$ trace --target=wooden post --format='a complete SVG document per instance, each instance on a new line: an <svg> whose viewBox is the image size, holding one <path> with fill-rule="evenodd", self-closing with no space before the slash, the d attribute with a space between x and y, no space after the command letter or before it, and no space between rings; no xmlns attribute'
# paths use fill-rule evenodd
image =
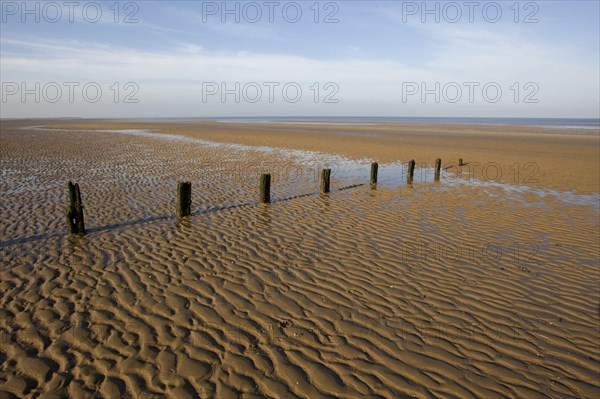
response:
<svg viewBox="0 0 600 399"><path fill-rule="evenodd" d="M70 234L84 235L86 233L85 229L83 208L79 186L77 183L73 184L70 180L67 185L69 200L69 205L66 210L66 218L68 230Z"/></svg>
<svg viewBox="0 0 600 399"><path fill-rule="evenodd" d="M321 175L321 193L329 193L330 191L330 181L331 169L323 169Z"/></svg>
<svg viewBox="0 0 600 399"><path fill-rule="evenodd" d="M408 168L407 179L408 182L412 182L413 181L415 165L415 160L411 160L408 164Z"/></svg>
<svg viewBox="0 0 600 399"><path fill-rule="evenodd" d="M191 182L179 182L177 187L177 191L176 212L178 220L191 215Z"/></svg>
<svg viewBox="0 0 600 399"><path fill-rule="evenodd" d="M465 165L462 158L459 158L458 166L463 166Z"/></svg>
<svg viewBox="0 0 600 399"><path fill-rule="evenodd" d="M271 175L269 174L262 174L260 178L260 193L259 195L260 199L260 203L270 203L270 193Z"/></svg>
<svg viewBox="0 0 600 399"><path fill-rule="evenodd" d="M370 182L371 184L375 184L377 183L378 171L378 164L379 163L375 162L371 164L371 169Z"/></svg>
<svg viewBox="0 0 600 399"><path fill-rule="evenodd" d="M440 179L441 161L441 160L439 157L435 162L435 175L434 179L437 183Z"/></svg>

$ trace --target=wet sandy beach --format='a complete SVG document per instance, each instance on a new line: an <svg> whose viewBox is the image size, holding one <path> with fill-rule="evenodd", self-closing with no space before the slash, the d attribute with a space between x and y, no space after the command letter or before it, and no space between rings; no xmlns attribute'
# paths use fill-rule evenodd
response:
<svg viewBox="0 0 600 399"><path fill-rule="evenodd" d="M29 121L2 121L2 202L0 298L0 397L107 397L309 398L330 397L353 398L494 398L588 398L600 395L599 165L597 132L517 127L383 125L379 126L280 126L219 124L215 122L85 121ZM84 237L67 237L64 216L67 180L80 183L88 232ZM192 216L177 224L174 211L176 183L192 181ZM258 176L265 171L273 174L272 204L258 204ZM332 193L320 196L318 175L323 166L332 168ZM380 162L380 180L375 188L367 184L370 161ZM415 158L418 168L414 184L405 184L405 162ZM439 184L432 181L432 165L439 156L446 168ZM460 157L468 164L461 169L455 163Z"/></svg>

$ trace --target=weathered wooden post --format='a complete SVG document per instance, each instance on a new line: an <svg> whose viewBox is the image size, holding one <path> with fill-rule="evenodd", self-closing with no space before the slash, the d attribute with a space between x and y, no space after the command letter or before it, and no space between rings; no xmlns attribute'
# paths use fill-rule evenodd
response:
<svg viewBox="0 0 600 399"><path fill-rule="evenodd" d="M85 229L83 208L79 186L77 183L73 184L70 180L67 185L69 200L69 205L66 210L66 218L68 230L70 234L84 235L86 233Z"/></svg>
<svg viewBox="0 0 600 399"><path fill-rule="evenodd" d="M331 169L323 169L321 175L321 193L329 193L330 191L330 181Z"/></svg>
<svg viewBox="0 0 600 399"><path fill-rule="evenodd" d="M465 165L462 158L459 158L458 166L463 166Z"/></svg>
<svg viewBox="0 0 600 399"><path fill-rule="evenodd" d="M441 159L439 158L437 158L435 162L435 172L434 179L437 183L440 179L441 163Z"/></svg>
<svg viewBox="0 0 600 399"><path fill-rule="evenodd" d="M412 182L413 181L415 165L415 160L411 160L408 164L407 180L408 182Z"/></svg>
<svg viewBox="0 0 600 399"><path fill-rule="evenodd" d="M179 182L177 188L176 212L178 220L191 215L191 182Z"/></svg>
<svg viewBox="0 0 600 399"><path fill-rule="evenodd" d="M260 199L260 203L270 203L270 193L271 175L269 174L262 174L260 178L260 193L259 195Z"/></svg>
<svg viewBox="0 0 600 399"><path fill-rule="evenodd" d="M378 171L378 164L379 163L375 162L371 164L370 184L375 184L377 183Z"/></svg>

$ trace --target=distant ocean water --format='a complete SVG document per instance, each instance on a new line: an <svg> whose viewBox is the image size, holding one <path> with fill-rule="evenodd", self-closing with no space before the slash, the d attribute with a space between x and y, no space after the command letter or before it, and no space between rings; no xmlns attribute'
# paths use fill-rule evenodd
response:
<svg viewBox="0 0 600 399"><path fill-rule="evenodd" d="M178 119L197 119L214 120L225 123L263 123L286 124L316 124L339 125L366 125L389 122L404 123L420 123L429 124L433 123L446 124L474 124L497 125L521 125L538 127L559 128L600 129L600 119L568 118L477 118L455 117L224 117L222 118L175 118Z"/></svg>

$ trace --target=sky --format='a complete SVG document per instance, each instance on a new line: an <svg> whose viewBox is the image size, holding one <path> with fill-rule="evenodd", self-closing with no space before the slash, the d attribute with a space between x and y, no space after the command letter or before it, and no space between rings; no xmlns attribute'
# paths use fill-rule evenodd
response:
<svg viewBox="0 0 600 399"><path fill-rule="evenodd" d="M600 118L600 1L440 1L436 2L384 1L244 1L2 1L1 6L0 58L2 118L43 117L193 117L278 116L502 117Z"/></svg>

